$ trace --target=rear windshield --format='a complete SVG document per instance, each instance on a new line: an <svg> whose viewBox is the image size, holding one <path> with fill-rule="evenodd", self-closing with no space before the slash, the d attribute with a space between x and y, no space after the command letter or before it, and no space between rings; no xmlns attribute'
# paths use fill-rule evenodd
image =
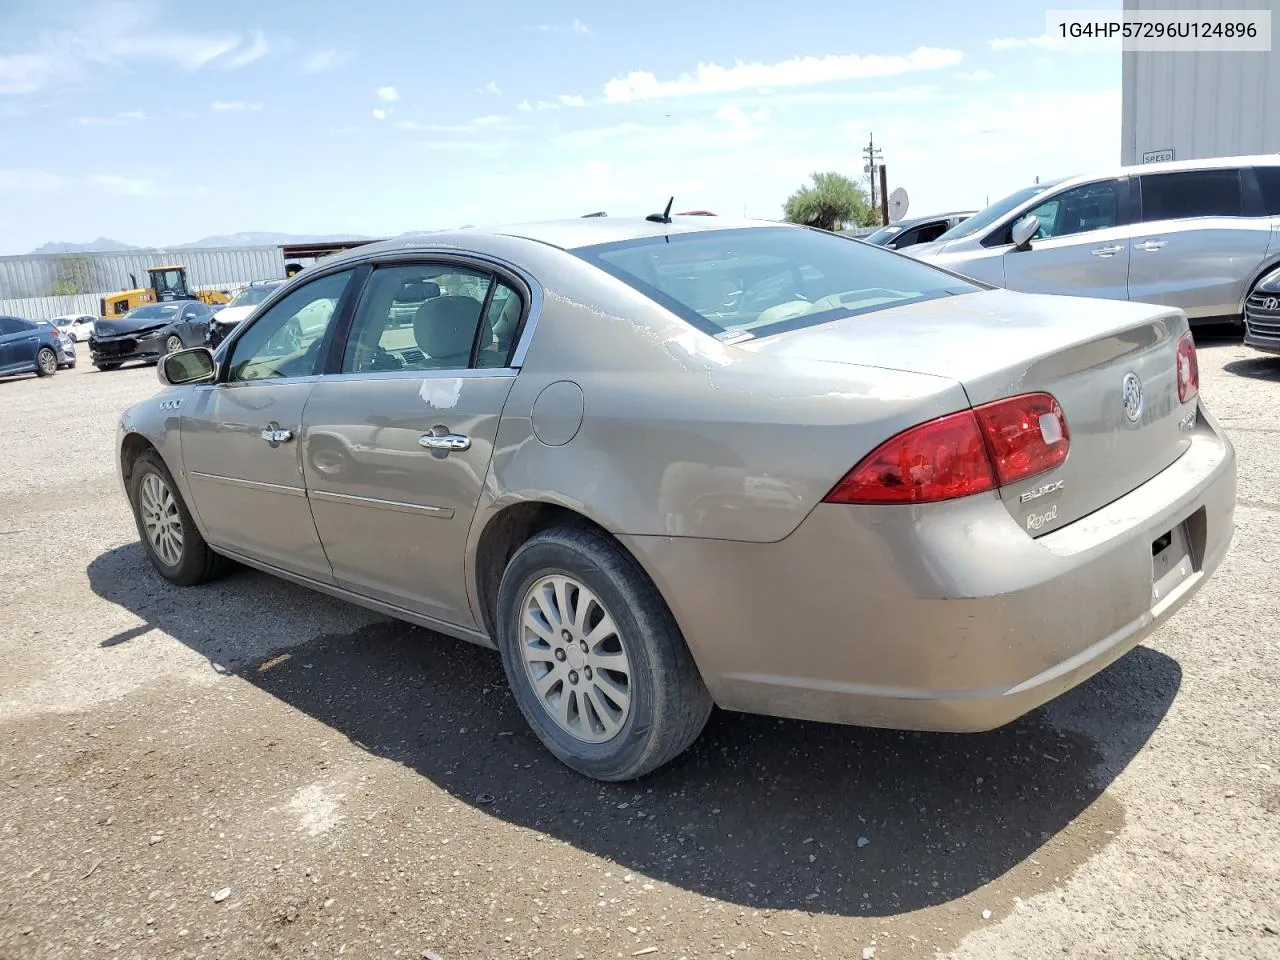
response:
<svg viewBox="0 0 1280 960"><path fill-rule="evenodd" d="M749 336L766 336L846 316L984 289L978 285L877 246L817 230L794 227L764 227L677 234L577 248L573 252L686 319L692 325L723 340Z"/></svg>

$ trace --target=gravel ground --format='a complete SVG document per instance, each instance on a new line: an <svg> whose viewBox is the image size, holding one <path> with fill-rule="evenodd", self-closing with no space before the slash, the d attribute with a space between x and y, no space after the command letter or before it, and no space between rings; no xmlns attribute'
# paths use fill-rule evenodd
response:
<svg viewBox="0 0 1280 960"><path fill-rule="evenodd" d="M206 587L178 590L156 576L145 561L112 466L115 420L122 407L159 389L152 368L0 380L0 750L0 957L420 957L461 958L764 957L1280 957L1280 655L1280 487L1275 409L1280 363L1223 340L1202 345L1203 392L1235 440L1241 461L1237 543L1216 577L1167 627L1094 680L1012 726L984 735L934 737L716 714L693 751L640 785L600 786L572 775L545 755L517 715L495 655L247 571Z"/></svg>

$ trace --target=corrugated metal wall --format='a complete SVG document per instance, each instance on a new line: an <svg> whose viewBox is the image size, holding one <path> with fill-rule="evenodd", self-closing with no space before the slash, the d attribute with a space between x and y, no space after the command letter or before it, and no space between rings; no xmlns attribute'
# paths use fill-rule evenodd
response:
<svg viewBox="0 0 1280 960"><path fill-rule="evenodd" d="M180 263L188 268L188 283L194 288L220 289L242 285L257 279L283 277L284 261L279 247L247 247L238 248L166 250L162 248L114 253L81 253L0 258L0 300L90 293L95 300L103 294L130 288L130 273L145 287L148 267Z"/></svg>
<svg viewBox="0 0 1280 960"><path fill-rule="evenodd" d="M0 315L16 316L34 320L41 319L49 319L70 314L87 314L96 317L99 313L99 298L93 294L32 298L0 299Z"/></svg>
<svg viewBox="0 0 1280 960"><path fill-rule="evenodd" d="M1227 156L1280 153L1280 50L1265 52L1126 52L1122 54L1123 119L1121 164L1141 163L1144 152L1173 149L1176 161ZM1222 10L1271 9L1273 37L1280 28L1280 0L1124 0L1125 10Z"/></svg>

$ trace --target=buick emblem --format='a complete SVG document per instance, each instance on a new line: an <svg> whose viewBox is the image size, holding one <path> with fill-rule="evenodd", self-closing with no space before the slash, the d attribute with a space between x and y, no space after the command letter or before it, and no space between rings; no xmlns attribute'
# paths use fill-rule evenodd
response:
<svg viewBox="0 0 1280 960"><path fill-rule="evenodd" d="M1122 385L1122 401L1127 419L1131 422L1137 422L1142 413L1143 403L1143 394L1141 381L1136 374L1130 372L1125 375Z"/></svg>
<svg viewBox="0 0 1280 960"><path fill-rule="evenodd" d="M1269 297L1263 300L1262 307L1264 310L1273 311L1280 307L1280 298L1274 297Z"/></svg>

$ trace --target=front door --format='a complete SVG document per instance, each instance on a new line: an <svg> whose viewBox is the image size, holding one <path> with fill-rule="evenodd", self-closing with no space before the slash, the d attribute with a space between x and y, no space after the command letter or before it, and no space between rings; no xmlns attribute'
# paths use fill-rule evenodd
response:
<svg viewBox="0 0 1280 960"><path fill-rule="evenodd" d="M1137 300L1181 308L1192 318L1238 317L1249 284L1264 260L1271 238L1271 218L1256 210L1257 216L1246 216L1239 168L1174 172L1141 176L1142 222L1134 228L1130 274L1130 297Z"/></svg>
<svg viewBox="0 0 1280 960"><path fill-rule="evenodd" d="M516 372L507 367L509 349L498 321L519 313L521 301L514 282L476 266L436 262L379 266L370 276L351 327L339 373L321 379L314 388L304 416L303 469L315 523L338 583L363 594L459 626L475 627L464 578L465 544L493 452L500 416Z"/></svg>
<svg viewBox="0 0 1280 960"><path fill-rule="evenodd" d="M354 271L349 270L323 276L293 291L253 321L231 345L217 383L195 388L182 406L182 451L194 507L211 543L292 572L330 583L333 577L312 519L302 475L300 447L304 409L316 381L331 317L336 313ZM297 315L304 310L313 319L323 314L324 321L310 323L304 336L298 333Z"/></svg>
<svg viewBox="0 0 1280 960"><path fill-rule="evenodd" d="M1106 180L1070 188L1053 195L1028 212L1039 219L1040 227L1028 250L1019 250L1010 246L1004 257L1005 286L1019 292L1060 294L1122 300L1127 298L1130 257L1129 228L1124 225L1122 194L1123 187L1119 180Z"/></svg>

